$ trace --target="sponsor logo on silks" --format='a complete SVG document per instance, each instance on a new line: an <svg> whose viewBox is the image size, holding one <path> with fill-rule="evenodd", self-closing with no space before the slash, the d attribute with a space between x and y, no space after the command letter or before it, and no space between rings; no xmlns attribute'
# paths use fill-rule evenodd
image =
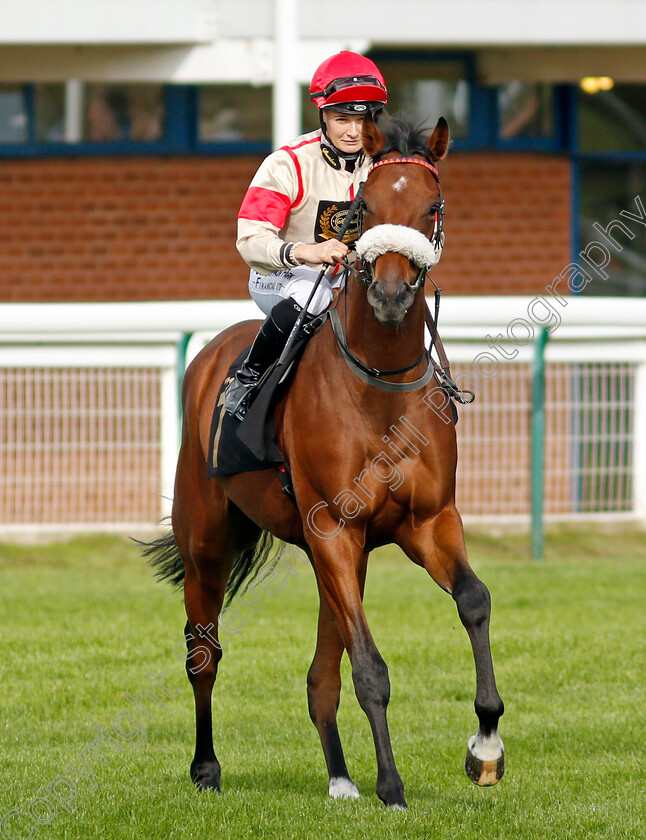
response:
<svg viewBox="0 0 646 840"><path fill-rule="evenodd" d="M340 170L341 168L341 163L339 157L334 150L330 149L328 146L322 145L321 148L321 152L323 156L326 161L333 169Z"/></svg>
<svg viewBox="0 0 646 840"><path fill-rule="evenodd" d="M346 217L351 201L341 202L319 201L315 226L315 242L325 241L336 237L341 229ZM358 220L355 216L341 241L347 244L354 242L358 236Z"/></svg>

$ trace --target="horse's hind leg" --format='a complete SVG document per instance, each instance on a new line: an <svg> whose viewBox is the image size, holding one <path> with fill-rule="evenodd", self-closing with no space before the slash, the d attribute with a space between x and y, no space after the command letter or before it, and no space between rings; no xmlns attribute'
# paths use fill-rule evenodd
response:
<svg viewBox="0 0 646 840"><path fill-rule="evenodd" d="M219 615L226 587L227 575L211 576L209 580L201 579L192 571L185 577L185 600L188 619L185 630L187 649L186 671L194 692L196 733L195 753L190 768L190 775L193 782L201 788L220 790L221 769L213 748L211 696L222 652L217 633Z"/></svg>
<svg viewBox="0 0 646 840"><path fill-rule="evenodd" d="M329 775L329 794L334 798L358 798L359 792L350 777L347 769L336 720L341 688L340 663L345 647L329 606L321 592L316 651L307 678L308 698L310 716L319 733ZM359 571L359 581L362 595L365 581L366 567L368 556L366 552L363 557L362 567Z"/></svg>
<svg viewBox="0 0 646 840"><path fill-rule="evenodd" d="M475 708L479 721L479 732L469 739L465 769L471 781L482 786L494 785L502 777L504 770L504 746L498 732L498 722L505 708L497 690L489 638L491 603L488 589L472 570L467 559L461 519L456 509L450 506L426 525L401 536L400 545L412 560L425 568L437 583L453 596L460 618L469 636L474 656L477 682Z"/></svg>
<svg viewBox="0 0 646 840"><path fill-rule="evenodd" d="M186 571L184 581L185 603L188 620L186 627L187 652L186 671L194 692L196 723L195 753L190 769L191 780L201 788L220 790L220 766L213 748L211 698L224 643L220 643L218 635L218 621L231 568L240 552L254 544L261 531L236 508L228 503L218 482L212 481L207 485L191 492L182 492L181 482L177 482L173 514L173 528L178 548L183 559ZM196 505L195 498L200 498L203 502ZM205 473L201 483L206 484Z"/></svg>

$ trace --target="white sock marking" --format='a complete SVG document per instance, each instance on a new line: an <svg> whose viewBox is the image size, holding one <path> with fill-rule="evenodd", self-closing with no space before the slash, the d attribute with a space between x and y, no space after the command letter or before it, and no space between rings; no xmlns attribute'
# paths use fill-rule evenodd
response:
<svg viewBox="0 0 646 840"><path fill-rule="evenodd" d="M504 749L504 745L498 733L494 731L489 737L483 737L479 732L468 740L468 747L471 753L478 759L482 761L496 761L503 755Z"/></svg>
<svg viewBox="0 0 646 840"><path fill-rule="evenodd" d="M358 789L352 782L352 781L346 778L331 778L329 786L329 794L332 798L339 799L357 799L360 795Z"/></svg>

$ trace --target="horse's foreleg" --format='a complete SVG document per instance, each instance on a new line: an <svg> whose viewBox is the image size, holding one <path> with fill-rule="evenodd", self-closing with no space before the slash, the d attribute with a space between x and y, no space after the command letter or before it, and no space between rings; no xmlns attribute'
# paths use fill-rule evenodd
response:
<svg viewBox="0 0 646 840"><path fill-rule="evenodd" d="M358 798L359 792L349 776L342 748L336 720L341 688L340 664L344 649L344 644L329 607L322 593L319 612L316 652L307 678L308 701L310 716L319 733L329 775L329 794L334 798ZM368 554L364 554L358 576L362 595Z"/></svg>
<svg viewBox="0 0 646 840"><path fill-rule="evenodd" d="M479 732L469 739L465 768L470 779L478 785L487 786L497 783L504 773L504 745L498 733L498 722L505 709L496 687L489 637L489 626L491 606L489 590L473 573L460 579L453 590L453 594L461 620L470 638L475 661L477 685L475 707L479 722Z"/></svg>
<svg viewBox="0 0 646 840"><path fill-rule="evenodd" d="M331 611L350 659L355 693L359 703L369 720L375 744L378 768L377 795L389 807L406 808L403 785L395 763L387 724L386 711L390 694L390 685L387 667L377 648L370 632L362 604L359 576L362 554L350 540L337 540L324 540L312 547L319 587Z"/></svg>
<svg viewBox="0 0 646 840"><path fill-rule="evenodd" d="M504 770L504 746L496 728L505 708L496 687L489 635L491 604L489 592L485 585L475 574L468 563L461 519L456 509L453 507L446 509L426 525L403 535L400 545L413 561L424 567L438 584L452 595L471 643L475 662L477 682L475 708L479 721L479 732L469 739L465 769L470 779L478 785L487 786L494 784L502 777Z"/></svg>
<svg viewBox="0 0 646 840"><path fill-rule="evenodd" d="M358 798L359 792L349 776L339 734L336 717L339 703L341 683L340 672L340 663L344 649L344 645L327 603L323 599L319 608L319 615L316 652L307 677L308 703L310 716L319 734L329 775L329 794L334 798Z"/></svg>

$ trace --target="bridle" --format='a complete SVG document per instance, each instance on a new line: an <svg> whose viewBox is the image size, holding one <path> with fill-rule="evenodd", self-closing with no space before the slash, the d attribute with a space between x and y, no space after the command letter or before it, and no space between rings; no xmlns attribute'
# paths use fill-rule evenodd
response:
<svg viewBox="0 0 646 840"><path fill-rule="evenodd" d="M441 251L443 240L443 227L445 212L445 205L442 193L439 173L435 166L423 158L407 156L400 156L391 158L386 158L372 164L368 172L368 177L376 168L396 164L413 164L420 165L429 170L437 183L440 195L439 201L430 209L434 210L434 228L429 241L435 251ZM374 261L360 259L361 267L358 277L359 282L368 288L374 281ZM363 233L363 213L366 206L362 194L365 182L362 182L357 193L358 202L356 212L358 220L359 238ZM414 294L424 285L426 276L437 260L430 264L424 265L418 265L419 271L415 283L410 286Z"/></svg>
<svg viewBox="0 0 646 840"><path fill-rule="evenodd" d="M389 390L414 390L428 383L434 374L431 356L437 333L436 326L431 331L431 345L411 364L401 368L382 370L370 367L360 360L350 349L345 338L347 334L347 324L342 328L336 312L332 310L330 314L337 341L348 363L359 377L370 383ZM434 251L441 250L443 238L444 202L442 195L438 170L428 161L417 157L399 156L378 161L370 167L367 178L376 169L382 166L394 164L415 164L424 166L431 172L440 190L440 201L435 206L434 229L429 241ZM359 270L347 263L343 263L347 274L353 273L361 285L368 287L374 282L374 261L357 257L361 267ZM427 370L421 379L411 383L393 383L385 381L381 377L402 374L417 367L425 357L429 359ZM356 196L348 212L348 217L352 213L357 216L359 239L363 234L363 212L366 205L363 198L364 180L358 188ZM432 266L438 260L434 259L432 263L418 265L419 271L416 281L410 287L414 295L424 286L427 274ZM439 304L441 291L433 281L435 288L435 326L439 315ZM347 316L347 304L344 308L344 323ZM344 298L347 293L347 281L344 285ZM397 250L398 246L394 245L391 250Z"/></svg>
<svg viewBox="0 0 646 840"><path fill-rule="evenodd" d="M444 389L450 398L464 404L473 402L474 393L459 388L452 378L448 359L437 331L441 290L429 275L430 270L438 260L443 243L443 225L445 209L438 170L429 162L421 158L400 156L378 161L369 168L368 177L375 168L395 164L411 164L422 165L430 171L437 183L440 193L439 202L434 205L434 229L428 241L435 255L427 264L418 265L419 271L416 282L410 287L414 294L422 288L428 275L435 288L435 318L425 302L425 320L431 336L431 345L411 364L402 368L387 370L380 370L367 366L351 351L346 341L347 325L342 326L336 309L328 310L337 342L347 363L356 375L366 383L385 390L396 391L413 391L426 386L434 376L440 387ZM345 269L344 298L347 293L348 274L354 274L359 282L367 288L374 282L374 261L358 257L359 269L347 262L341 261ZM346 218L347 225L354 216L358 217L359 238L364 235L362 222L365 205L363 198L363 189L365 182L361 182ZM384 380L382 376L401 374L413 369L425 358L429 359L427 369L423 376L413 382L397 383ZM406 254L396 243L386 249ZM440 364L431 357L436 346ZM347 315L347 302L344 308L344 322Z"/></svg>

